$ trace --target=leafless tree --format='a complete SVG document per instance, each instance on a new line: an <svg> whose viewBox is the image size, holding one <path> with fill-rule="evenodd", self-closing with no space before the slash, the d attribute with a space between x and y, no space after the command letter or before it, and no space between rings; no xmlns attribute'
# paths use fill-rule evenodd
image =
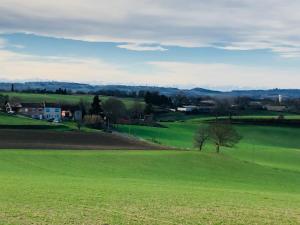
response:
<svg viewBox="0 0 300 225"><path fill-rule="evenodd" d="M103 103L103 107L105 115L109 118L110 122L115 123L120 119L122 119L125 115L126 117L127 110L125 104L120 100L116 98L112 97L110 97Z"/></svg>
<svg viewBox="0 0 300 225"><path fill-rule="evenodd" d="M145 107L141 102L137 101L135 101L131 106L129 109L129 111L131 118L136 119L141 119L143 115Z"/></svg>
<svg viewBox="0 0 300 225"><path fill-rule="evenodd" d="M84 117L83 124L89 127L98 128L102 128L104 123L103 118L99 115L87 115Z"/></svg>
<svg viewBox="0 0 300 225"><path fill-rule="evenodd" d="M205 127L201 126L196 132L194 138L194 146L200 149L199 150L199 151L203 151L202 150L206 142L209 138L209 131L207 127Z"/></svg>
<svg viewBox="0 0 300 225"><path fill-rule="evenodd" d="M223 146L228 147L232 147L240 141L241 137L236 130L230 123L217 121L215 122L210 124L208 130L209 128L209 135L216 147L216 152L219 153L220 151L220 147Z"/></svg>
<svg viewBox="0 0 300 225"><path fill-rule="evenodd" d="M216 103L214 111L215 116L216 120L221 116L227 116L228 114L229 118L231 114L230 113L230 104L228 100L226 99L219 99L215 101L217 102Z"/></svg>

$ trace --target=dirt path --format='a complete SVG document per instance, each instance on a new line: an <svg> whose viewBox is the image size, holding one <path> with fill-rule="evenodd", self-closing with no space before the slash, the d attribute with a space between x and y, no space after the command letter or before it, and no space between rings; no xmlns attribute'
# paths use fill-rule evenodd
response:
<svg viewBox="0 0 300 225"><path fill-rule="evenodd" d="M101 150L108 149L115 150L119 149L130 150L152 150L167 149L150 143L131 138L127 138L121 135L98 132L93 133L85 132L78 132L74 131L70 132L55 131L37 130L19 130L15 129L11 130L7 129L0 129L0 149L84 149Z"/></svg>

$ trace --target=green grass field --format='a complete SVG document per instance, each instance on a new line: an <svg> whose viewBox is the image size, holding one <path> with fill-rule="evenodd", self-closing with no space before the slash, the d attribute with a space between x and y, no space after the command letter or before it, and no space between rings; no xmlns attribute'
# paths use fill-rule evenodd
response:
<svg viewBox="0 0 300 225"><path fill-rule="evenodd" d="M221 154L192 152L186 151L34 151L1 150L0 155L0 224L299 224L300 192L300 186L299 171L249 163ZM285 153L280 156L285 158Z"/></svg>
<svg viewBox="0 0 300 225"><path fill-rule="evenodd" d="M0 125L48 125L50 124L46 121L39 120L33 119L27 117L11 115L4 113L0 113Z"/></svg>
<svg viewBox="0 0 300 225"><path fill-rule="evenodd" d="M8 129L11 128L17 128L22 129L24 125L28 129L42 129L46 130L48 129L58 131L67 131L78 130L78 128L75 121L64 121L61 123L56 123L48 122L44 120L39 120L19 115L11 115L4 113L0 113L0 128L4 126ZM97 130L83 126L82 128L81 126L81 131L86 132L98 132L98 130Z"/></svg>
<svg viewBox="0 0 300 225"><path fill-rule="evenodd" d="M52 103L52 102L56 103L73 104L78 104L81 99L85 101L85 102L89 102L91 103L94 96L86 94L86 95L80 94L82 95L71 95L51 94L35 94L29 93L9 92L2 92L0 94L7 95L11 98L13 97L18 99L22 102L28 102L33 103L37 102L37 103L46 101L47 102ZM120 98L125 104L126 106L130 106L136 100L132 98ZM108 99L110 97L105 96L101 96L100 99L104 101ZM138 100L142 102L139 98Z"/></svg>
<svg viewBox="0 0 300 225"><path fill-rule="evenodd" d="M193 118L181 122L163 123L167 128L160 128L137 126L119 126L120 131L177 148L188 148L192 150L152 151L45 151L0 150L0 224L106 224L113 225L126 224L130 225L151 224L234 224L300 224L300 138L300 128L237 125L237 128L244 138L235 148L223 148L220 155L215 153L213 146L210 142L202 153L193 149L193 134L204 118Z"/></svg>
<svg viewBox="0 0 300 225"><path fill-rule="evenodd" d="M242 125L240 126L235 126L244 139L234 148L223 148L223 153L232 157L254 163L266 165L280 165L289 168L293 168L300 169L300 139L300 128L265 126ZM164 145L179 148L190 149L194 149L194 142L193 140L195 132L203 120L201 119L192 119L187 121L162 123L166 128L139 126L119 126L119 130L145 139L150 141L154 141ZM213 152L214 150L212 143L208 143L205 148L207 152ZM280 156L286 154L285 159Z"/></svg>

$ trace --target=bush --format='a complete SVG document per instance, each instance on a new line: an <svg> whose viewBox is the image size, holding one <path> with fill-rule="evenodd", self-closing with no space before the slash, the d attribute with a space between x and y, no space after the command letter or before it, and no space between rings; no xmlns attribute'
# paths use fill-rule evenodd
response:
<svg viewBox="0 0 300 225"><path fill-rule="evenodd" d="M84 125L89 126L87 127L98 128L102 128L104 127L104 123L103 118L99 115L86 115L84 118Z"/></svg>

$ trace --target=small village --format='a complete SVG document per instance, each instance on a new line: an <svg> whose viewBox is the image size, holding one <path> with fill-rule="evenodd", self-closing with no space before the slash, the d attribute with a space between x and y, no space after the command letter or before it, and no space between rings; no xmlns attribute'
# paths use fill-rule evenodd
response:
<svg viewBox="0 0 300 225"><path fill-rule="evenodd" d="M6 112L10 114L18 114L26 116L34 119L45 120L46 120L50 122L55 122L59 123L63 120L68 120L81 121L83 117L82 110L78 107L71 105L67 105L52 103L16 103L12 104L8 102L7 102L5 108L6 106Z"/></svg>
<svg viewBox="0 0 300 225"><path fill-rule="evenodd" d="M207 99L201 100L189 99L179 102L175 97L171 98L161 95L151 94L156 97L149 98L145 97L145 105L140 103L134 104L128 110L121 101L115 98L110 105L110 109L107 109L111 114L118 109L114 116L114 122L121 124L134 124L155 125L154 117L158 115L160 116L165 114L180 113L188 115L225 115L230 114L231 116L240 114L239 112L247 110L270 111L281 113L289 111L293 109L283 103L283 99L281 95L276 98L269 100L264 99L260 100L252 99L253 100L245 99L233 99L227 100L225 105L223 101L220 105L220 100L216 99ZM20 115L39 120L45 120L49 122L59 123L63 121L71 121L80 122L89 118L86 114L91 110L77 104L58 103L48 102L43 102L39 103L35 102L25 102L7 101L2 110L9 114L13 114ZM101 100L98 101L100 111L89 114L94 114L99 116L99 120L103 123L104 119L108 119L109 115L101 110L102 105ZM163 101L155 99L157 98L162 98L169 99L167 104ZM173 103L177 101L178 103L177 104ZM86 103L89 105L92 103Z"/></svg>

